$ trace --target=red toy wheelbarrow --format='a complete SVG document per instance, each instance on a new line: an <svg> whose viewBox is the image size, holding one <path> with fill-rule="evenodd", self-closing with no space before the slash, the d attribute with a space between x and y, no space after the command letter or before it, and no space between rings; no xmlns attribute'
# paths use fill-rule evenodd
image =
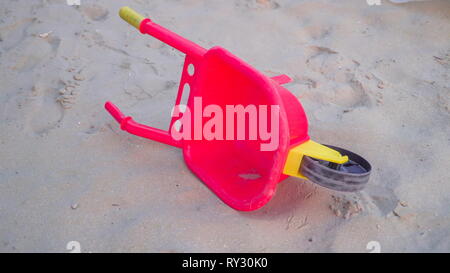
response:
<svg viewBox="0 0 450 273"><path fill-rule="evenodd" d="M293 176L309 180L324 187L340 191L360 191L369 180L371 165L359 155L337 147L322 145L311 140L308 135L308 121L302 106L295 96L281 85L290 82L290 77L283 75L269 78L236 57L221 47L214 47L208 50L170 31L138 14L127 6L120 10L120 16L143 33L154 37L186 54L184 65L169 132L137 123L131 117L127 117L111 102L106 102L105 107L120 125L121 129L132 134L177 147L182 148L185 161L190 170L200 178L217 196L234 209L248 211L258 209L267 203L274 194L278 183L288 177ZM209 104L225 110L229 105L250 106L272 106L279 110L275 116L266 114L268 126L274 129L276 123L277 146L272 149L261 149L262 145L267 144L267 138L259 136L248 139L249 133L236 139L221 137L211 139L199 138L183 138L175 137L174 132L186 132L191 133L194 129L182 122L182 128L176 128L177 122L181 120L201 123L213 117L203 117L199 119L182 111L188 108L190 112L201 111ZM181 107L180 103L185 85L189 85L190 91L186 107ZM238 130L237 122L226 130ZM248 121L244 126L247 130L252 129ZM201 104L196 103L197 98L201 98Z"/></svg>

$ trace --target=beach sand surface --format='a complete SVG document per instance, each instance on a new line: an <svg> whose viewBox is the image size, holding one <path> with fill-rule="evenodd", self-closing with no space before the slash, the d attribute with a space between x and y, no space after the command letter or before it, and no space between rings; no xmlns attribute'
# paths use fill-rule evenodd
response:
<svg viewBox="0 0 450 273"><path fill-rule="evenodd" d="M19 0L0 2L0 252L68 252L68 242L79 242L82 252L371 252L380 247L381 252L450 252L450 1L432 1L397 4L386 1L370 6L365 1L243 0L217 1L184 0L82 1L80 6L68 6L65 0ZM184 55L149 36L144 36L120 19L117 14L120 7L127 5L167 28L207 48L219 44L269 76L288 74L295 80L286 86L301 101L309 118L311 138L319 142L346 148L364 156L374 165L371 180L364 191L356 193L338 193L296 178L290 178L279 184L274 198L264 207L254 212L238 212L225 205L186 167L181 150L124 133L103 107L104 101L111 100L137 121L167 130L182 67Z"/></svg>

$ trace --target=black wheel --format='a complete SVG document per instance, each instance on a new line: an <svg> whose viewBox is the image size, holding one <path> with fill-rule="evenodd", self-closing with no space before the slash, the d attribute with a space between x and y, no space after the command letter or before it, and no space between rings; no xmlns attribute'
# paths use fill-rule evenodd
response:
<svg viewBox="0 0 450 273"><path fill-rule="evenodd" d="M341 148L328 145L324 145L335 150L349 157L349 162L342 164L338 164L326 161L316 159L306 156L303 159L300 168L301 173L311 181L324 187L338 191L353 192L358 191L363 189L369 180L371 170L371 166L369 162L360 156L354 153Z"/></svg>

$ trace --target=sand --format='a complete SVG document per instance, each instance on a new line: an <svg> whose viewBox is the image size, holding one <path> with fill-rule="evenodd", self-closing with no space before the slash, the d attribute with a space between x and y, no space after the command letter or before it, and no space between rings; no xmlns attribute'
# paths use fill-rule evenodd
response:
<svg viewBox="0 0 450 273"><path fill-rule="evenodd" d="M64 0L31 1L20 0L0 2L0 252L68 252L78 242L82 252L370 252L375 244L383 252L450 252L450 1L432 1L397 4L383 0L379 6L370 6L365 1L239 0L227 1L173 0L97 1L81 0L81 6L68 6ZM367 158L374 167L369 185L363 192L346 194L332 191L292 177L279 184L275 197L261 210L244 213L230 209L205 187L186 167L180 150L124 133L102 107L105 100L111 100L140 122L167 129L184 55L148 36L142 36L118 17L117 12L121 5L129 5L164 26L206 47L221 45L268 75L289 74L295 81L286 86L300 99L309 117L311 137L317 141L353 150Z"/></svg>

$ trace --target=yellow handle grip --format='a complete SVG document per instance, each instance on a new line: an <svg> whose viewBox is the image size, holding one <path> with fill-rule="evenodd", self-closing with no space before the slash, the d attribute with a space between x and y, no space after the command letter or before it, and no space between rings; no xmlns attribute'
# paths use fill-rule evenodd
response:
<svg viewBox="0 0 450 273"><path fill-rule="evenodd" d="M120 17L125 21L139 30L141 22L146 18L132 9L128 7L122 7L119 12Z"/></svg>

